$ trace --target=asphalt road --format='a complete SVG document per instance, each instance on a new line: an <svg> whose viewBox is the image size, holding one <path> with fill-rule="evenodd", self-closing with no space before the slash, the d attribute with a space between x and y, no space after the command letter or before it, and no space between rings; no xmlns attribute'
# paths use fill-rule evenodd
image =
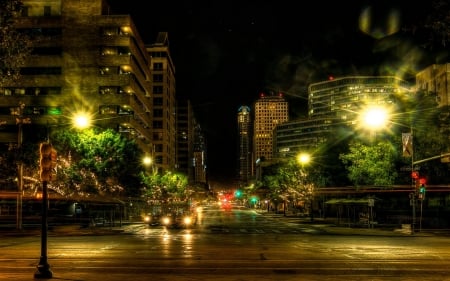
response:
<svg viewBox="0 0 450 281"><path fill-rule="evenodd" d="M334 233L327 231L324 225L299 223L294 220L279 220L256 213L250 210L227 210L213 209L204 212L201 221L194 229L168 229L162 226L150 227L143 224L128 225L120 231L77 235L73 233L51 233L48 238L48 259L54 279L69 280L173 280L178 281L209 280L258 281L275 280L450 280L450 241L448 237L434 236L397 235L393 232L378 232ZM17 236L2 236L0 243L0 280L32 280L40 255L40 235Z"/></svg>

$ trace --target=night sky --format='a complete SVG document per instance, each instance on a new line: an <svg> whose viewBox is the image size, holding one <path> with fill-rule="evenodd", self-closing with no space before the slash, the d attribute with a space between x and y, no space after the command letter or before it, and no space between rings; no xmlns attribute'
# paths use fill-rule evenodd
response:
<svg viewBox="0 0 450 281"><path fill-rule="evenodd" d="M131 15L145 43L153 43L158 32L165 31L169 33L170 51L176 67L177 96L191 99L196 116L204 131L208 142L208 166L211 182L216 185L234 183L236 178L238 152L236 114L240 105L251 106L261 92L284 92L290 104L291 119L306 116L307 88L309 84L326 80L331 76L395 74L410 79L418 69L429 63L430 57L415 41L416 36L403 32L402 28L412 23L419 24L431 9L431 0L407 1L355 1L309 1L275 1L254 0L228 1L221 0L207 1L176 1L108 0L114 12Z"/></svg>

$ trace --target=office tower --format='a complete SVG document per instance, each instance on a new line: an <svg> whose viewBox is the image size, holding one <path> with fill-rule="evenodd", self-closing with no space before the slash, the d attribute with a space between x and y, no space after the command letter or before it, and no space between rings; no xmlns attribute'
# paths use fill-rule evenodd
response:
<svg viewBox="0 0 450 281"><path fill-rule="evenodd" d="M252 141L251 134L251 120L250 107L246 106L239 107L237 116L239 140L239 181L241 186L245 186L250 179L252 172L251 142Z"/></svg>
<svg viewBox="0 0 450 281"><path fill-rule="evenodd" d="M206 185L208 184L207 161L207 141L201 128L200 124L196 123L194 125L194 146L193 151L194 155L192 163L194 171L194 183L201 183Z"/></svg>
<svg viewBox="0 0 450 281"><path fill-rule="evenodd" d="M278 125L274 133L275 153L277 158L294 155L304 149L312 150L321 144L327 141L331 134L337 134L341 133L338 129L343 126L357 126L358 116L364 108L369 105L386 106L392 105L395 101L394 97L399 97L411 94L411 85L407 82L394 76L349 76L310 84L308 90L308 106L309 110L307 119L292 120L283 124Z"/></svg>
<svg viewBox="0 0 450 281"><path fill-rule="evenodd" d="M254 162L268 161L272 159L273 145L273 131L276 126L289 120L288 103L282 94L270 94L268 95L262 93L254 105L254 119L253 144Z"/></svg>

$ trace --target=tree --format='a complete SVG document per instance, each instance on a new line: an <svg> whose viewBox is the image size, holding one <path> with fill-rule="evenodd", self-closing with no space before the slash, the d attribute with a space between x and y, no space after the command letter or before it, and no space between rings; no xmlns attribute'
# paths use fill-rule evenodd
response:
<svg viewBox="0 0 450 281"><path fill-rule="evenodd" d="M264 170L262 182L259 185L269 188L269 195L272 201L282 201L284 206L285 211L289 200L295 204L298 202L308 202L312 200L316 184L312 180L317 178L310 173L308 167L299 166L295 159L292 159L285 162L276 163L268 167Z"/></svg>
<svg viewBox="0 0 450 281"><path fill-rule="evenodd" d="M31 52L32 41L28 35L18 32L14 27L14 18L19 15L23 7L22 1L18 0L4 0L0 2L0 86L1 86L8 82L17 80L20 76L20 69Z"/></svg>
<svg viewBox="0 0 450 281"><path fill-rule="evenodd" d="M145 187L144 196L153 201L165 202L172 201L178 202L187 200L189 196L187 188L188 180L186 175L179 173L175 173L168 171L163 174L155 173L149 176L141 173L142 180Z"/></svg>
<svg viewBox="0 0 450 281"><path fill-rule="evenodd" d="M100 195L115 196L119 195L126 196L139 196L141 184L140 173L143 169L141 165L141 152L134 141L129 139L117 132L110 129L106 130L92 129L75 132L65 129L59 129L52 132L50 137L51 141L58 152L58 165L57 180L51 185L66 195L76 194L82 196Z"/></svg>
<svg viewBox="0 0 450 281"><path fill-rule="evenodd" d="M340 155L340 158L346 167L349 179L351 180L356 187L363 185L390 186L394 184L398 174L397 174L395 166L396 159L398 158L397 151L389 141L379 141L373 145L366 145L361 142L355 140L350 143L350 149L349 153Z"/></svg>

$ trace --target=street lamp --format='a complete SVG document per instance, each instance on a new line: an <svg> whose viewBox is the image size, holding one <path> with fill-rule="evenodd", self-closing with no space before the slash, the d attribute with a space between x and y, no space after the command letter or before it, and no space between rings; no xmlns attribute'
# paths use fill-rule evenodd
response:
<svg viewBox="0 0 450 281"><path fill-rule="evenodd" d="M303 180L306 176L306 174L303 170L304 165L310 164L311 158L310 154L306 153L301 153L297 155L297 163L301 165L300 174L303 183L306 188L306 184L307 185ZM311 186L309 186L308 195L310 196L309 200L310 206L310 216L312 222L314 220L313 213L313 188L312 184L307 184Z"/></svg>
<svg viewBox="0 0 450 281"><path fill-rule="evenodd" d="M72 123L75 128L79 129L83 129L87 128L91 126L92 119L90 115L86 113L82 112L78 112L74 114L72 118Z"/></svg>

